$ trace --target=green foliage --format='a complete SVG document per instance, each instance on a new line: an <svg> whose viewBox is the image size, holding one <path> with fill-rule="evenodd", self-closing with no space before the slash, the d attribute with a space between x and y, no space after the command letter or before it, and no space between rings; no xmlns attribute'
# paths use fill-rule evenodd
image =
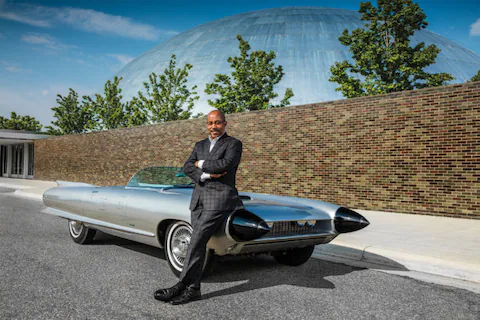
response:
<svg viewBox="0 0 480 320"><path fill-rule="evenodd" d="M268 53L264 51L258 51L248 52L251 48L248 42L243 39L240 35L236 35L239 42L240 56L234 57L228 57L228 61L234 70L230 76L225 74L216 74L214 82L206 85L205 93L210 94L217 94L220 96L215 100L209 100L209 104L225 113L231 113L281 107L289 105L289 99L294 96L293 92L291 88L287 88L284 97L279 105L273 105L270 101L278 96L274 91L274 86L280 82L284 75L282 66L275 67L273 60L277 57L273 50Z"/></svg>
<svg viewBox="0 0 480 320"><path fill-rule="evenodd" d="M200 112L201 113L197 113L197 114L192 116L193 119L200 119L198 118L206 117L207 115Z"/></svg>
<svg viewBox="0 0 480 320"><path fill-rule="evenodd" d="M90 128L94 130L105 130L144 124L147 122L147 112L134 102L122 103L121 87L119 89L119 84L122 79L115 76L112 83L109 79L104 86L104 95L95 94L95 100L88 96L84 96L84 107L92 111L94 124Z"/></svg>
<svg viewBox="0 0 480 320"><path fill-rule="evenodd" d="M473 76L473 77L469 80L473 82L476 81L480 81L480 70L479 70L476 75Z"/></svg>
<svg viewBox="0 0 480 320"><path fill-rule="evenodd" d="M332 75L329 80L341 84L335 91L341 91L346 98L371 95L445 85L447 81L454 79L450 74L444 73L433 74L425 72L424 68L434 63L440 50L434 45L427 46L422 42L412 47L410 45L410 38L415 32L427 26L426 16L421 8L410 0L377 0L378 8L373 6L370 2L361 2L359 11L362 15L361 20L366 21L365 28L354 29L350 35L346 28L339 40L344 46L349 46L355 63L353 64L348 61L336 62L330 69Z"/></svg>
<svg viewBox="0 0 480 320"><path fill-rule="evenodd" d="M191 115L191 110L195 101L199 98L194 91L196 86L188 90L187 85L188 70L193 67L188 63L181 69L176 67L176 58L173 54L169 66L162 75L157 76L154 72L149 77L149 83L144 83L147 93L145 97L140 91L138 97L134 97L126 103L122 102L122 90L119 85L122 78L114 77L113 82L109 80L105 83L103 95L96 93L94 97L84 96L81 105L78 100L78 94L71 88L68 96L57 95L57 107L52 108L56 120L51 122L53 126L47 126L47 133L54 135L81 133L92 131L113 129L123 127L129 127L148 123L188 119Z"/></svg>
<svg viewBox="0 0 480 320"><path fill-rule="evenodd" d="M40 132L42 126L39 121L37 121L34 117L17 115L15 112L11 112L11 116L10 119L0 116L0 129L19 130L38 132Z"/></svg>
<svg viewBox="0 0 480 320"><path fill-rule="evenodd" d="M159 75L153 73L149 75L149 82L144 82L144 86L146 91L146 96L139 92L138 97L132 100L132 104L141 110L145 109L150 111L150 119L153 123L187 119L191 117L191 112L195 100L200 98L194 90L198 87L194 86L189 89L187 86L189 71L193 66L187 63L181 68L176 68L176 56L172 55L169 63L169 67L165 69L163 74Z"/></svg>
<svg viewBox="0 0 480 320"><path fill-rule="evenodd" d="M49 126L46 127L48 135L57 135L81 133L85 132L93 127L94 123L92 119L93 113L89 107L85 105L80 105L78 99L78 94L70 87L68 96L63 96L57 93L57 99L56 99L58 106L51 108L54 112L54 116L56 120L51 122L56 128Z"/></svg>

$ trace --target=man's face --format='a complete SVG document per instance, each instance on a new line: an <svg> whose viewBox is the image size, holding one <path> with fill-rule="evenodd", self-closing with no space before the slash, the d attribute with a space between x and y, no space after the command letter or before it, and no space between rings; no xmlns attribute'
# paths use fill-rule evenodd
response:
<svg viewBox="0 0 480 320"><path fill-rule="evenodd" d="M213 111L213 112L209 113L207 117L207 129L211 139L214 139L221 136L225 131L226 126L227 122L222 119L221 115L217 112Z"/></svg>

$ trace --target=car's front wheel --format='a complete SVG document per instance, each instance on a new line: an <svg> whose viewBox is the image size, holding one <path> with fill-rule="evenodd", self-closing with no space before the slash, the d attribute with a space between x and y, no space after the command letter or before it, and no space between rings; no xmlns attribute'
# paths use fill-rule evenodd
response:
<svg viewBox="0 0 480 320"><path fill-rule="evenodd" d="M79 244L88 244L92 242L94 237L96 233L96 230L86 227L82 222L73 220L69 220L68 222L69 230L70 235L74 242L78 243Z"/></svg>
<svg viewBox="0 0 480 320"><path fill-rule="evenodd" d="M164 246L165 252L165 256L170 268L175 275L179 277L183 269L187 253L188 247L190 243L192 234L192 227L187 222L181 221L175 221L167 229ZM202 276L203 277L207 275L213 266L214 254L207 250Z"/></svg>
<svg viewBox="0 0 480 320"><path fill-rule="evenodd" d="M291 266L298 266L303 264L308 261L312 254L315 246L306 246L308 247L297 248L285 251L279 252L274 255L275 260L280 263Z"/></svg>

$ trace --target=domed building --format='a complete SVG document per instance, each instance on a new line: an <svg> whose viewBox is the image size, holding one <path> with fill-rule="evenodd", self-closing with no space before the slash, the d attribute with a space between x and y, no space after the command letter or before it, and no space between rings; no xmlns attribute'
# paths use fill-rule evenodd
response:
<svg viewBox="0 0 480 320"><path fill-rule="evenodd" d="M208 99L215 98L204 93L205 85L213 81L215 74L220 73L230 74L232 70L226 58L239 55L237 34L241 35L251 46L252 50L274 51L277 56L275 63L283 66L285 75L276 88L280 101L287 87L292 88L295 95L290 101L294 105L342 99L342 93L334 91L338 84L329 82L330 68L335 62L350 59L349 48L340 44L338 40L344 29L351 31L364 25L358 12L349 10L313 7L291 7L261 10L230 16L197 26L160 43L125 66L117 75L123 77L121 84L124 98L128 100L139 91L143 91L143 82L147 81L150 73L162 73L167 66L172 54L176 55L178 68L187 63L194 65L189 74L189 85L197 84L200 100L195 103L194 113L208 111ZM425 70L432 73L446 72L452 74L456 79L450 83L464 82L472 77L480 68L480 56L450 40L427 30L420 30L414 36L411 43L424 42L428 44L434 44L441 49L435 63Z"/></svg>

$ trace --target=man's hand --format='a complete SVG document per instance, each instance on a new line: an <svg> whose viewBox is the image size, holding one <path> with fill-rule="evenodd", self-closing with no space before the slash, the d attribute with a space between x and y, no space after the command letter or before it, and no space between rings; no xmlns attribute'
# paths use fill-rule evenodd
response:
<svg viewBox="0 0 480 320"><path fill-rule="evenodd" d="M200 161L196 161L195 164L196 167L198 167L198 162Z"/></svg>
<svg viewBox="0 0 480 320"><path fill-rule="evenodd" d="M210 176L212 179L216 179L221 177L227 173L228 172L224 172L220 174L217 174L211 173Z"/></svg>

